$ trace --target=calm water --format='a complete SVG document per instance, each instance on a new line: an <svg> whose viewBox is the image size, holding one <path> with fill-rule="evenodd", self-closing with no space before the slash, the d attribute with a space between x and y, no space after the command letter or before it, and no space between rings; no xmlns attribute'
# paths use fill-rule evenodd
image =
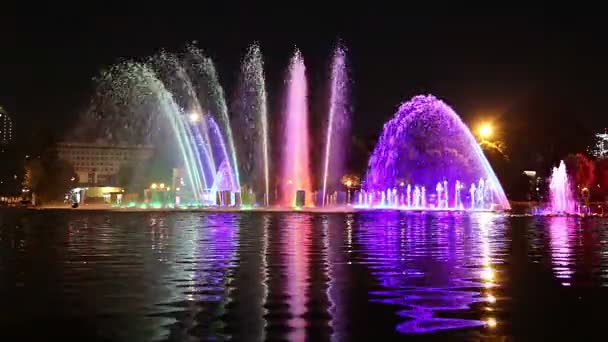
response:
<svg viewBox="0 0 608 342"><path fill-rule="evenodd" d="M608 340L608 304L608 219L506 217L495 214L435 214L382 212L354 214L172 213L137 213L0 211L0 340L24 340L77 339L89 341L286 340L298 341L399 340L501 341L540 340L569 336L586 340Z"/></svg>

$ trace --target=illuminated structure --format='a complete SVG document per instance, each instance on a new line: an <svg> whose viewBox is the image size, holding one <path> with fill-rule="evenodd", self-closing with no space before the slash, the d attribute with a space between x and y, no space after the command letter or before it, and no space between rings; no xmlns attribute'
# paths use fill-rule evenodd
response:
<svg viewBox="0 0 608 342"><path fill-rule="evenodd" d="M601 159L603 159L608 158L608 130L605 130L604 133L600 133L596 134L596 141L595 145L593 149L593 154L596 158Z"/></svg>
<svg viewBox="0 0 608 342"><path fill-rule="evenodd" d="M499 181L477 142L471 133L458 116L447 104L431 95L425 96L416 96L400 107L395 117L384 125L384 130L369 161L368 171L363 189L358 195L358 206L368 208L462 210L466 209L481 210L510 209L510 205ZM482 130L485 135L491 134L490 128Z"/></svg>
<svg viewBox="0 0 608 342"><path fill-rule="evenodd" d="M14 136L14 131L13 122L10 117L2 107L0 107L0 145L7 145L13 142Z"/></svg>
<svg viewBox="0 0 608 342"><path fill-rule="evenodd" d="M124 165L135 165L150 158L154 151L152 147L146 146L111 145L99 143L86 143L64 142L57 144L54 148L59 158L64 160L72 164L81 184L93 185L96 184L108 184L113 176L117 174L120 168Z"/></svg>

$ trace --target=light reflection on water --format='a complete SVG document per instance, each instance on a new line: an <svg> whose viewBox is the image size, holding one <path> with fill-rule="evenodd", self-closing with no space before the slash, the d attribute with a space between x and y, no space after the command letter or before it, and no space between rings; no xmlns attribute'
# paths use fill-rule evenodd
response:
<svg viewBox="0 0 608 342"><path fill-rule="evenodd" d="M500 235L505 226L495 223L500 217L490 213L480 213L472 215L465 215L449 213L429 216L421 213L404 217L398 213L388 213L383 216L361 221L360 238L363 242L368 264L384 289L370 293L381 298L371 300L406 307L397 313L408 320L396 326L399 332L416 334L448 329L479 327L486 323L480 319L467 319L437 316L437 312L461 311L470 310L472 304L487 301L490 309L496 300L492 293L495 278L492 266L492 252L489 242L491 225L496 227L491 233Z"/></svg>
<svg viewBox="0 0 608 342"><path fill-rule="evenodd" d="M510 335L511 326L526 325L518 321L517 290L533 285L557 301L565 294L555 288L578 292L608 287L608 222L595 219L563 218L512 218L492 213L431 213L370 212L355 214L215 213L87 213L77 212L0 212L0 297L5 299L0 321L17 330L32 326L43 336L102 338L113 340L293 340L344 340L393 339L400 334L418 334L476 340ZM608 293L590 293L605 300Z"/></svg>

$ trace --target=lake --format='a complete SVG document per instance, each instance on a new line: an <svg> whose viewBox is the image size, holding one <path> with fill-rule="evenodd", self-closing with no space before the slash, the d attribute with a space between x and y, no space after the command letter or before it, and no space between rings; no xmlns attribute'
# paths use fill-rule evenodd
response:
<svg viewBox="0 0 608 342"><path fill-rule="evenodd" d="M608 219L592 218L512 216L498 213L471 213L369 212L342 214L231 212L132 212L0 209L0 340L165 341L215 340L364 341L414 340L427 341L536 341L570 337L579 340L606 340L608 318Z"/></svg>

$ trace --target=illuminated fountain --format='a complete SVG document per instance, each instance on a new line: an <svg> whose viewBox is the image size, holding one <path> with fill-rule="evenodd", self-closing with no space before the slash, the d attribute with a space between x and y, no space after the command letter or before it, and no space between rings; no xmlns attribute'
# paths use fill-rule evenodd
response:
<svg viewBox="0 0 608 342"><path fill-rule="evenodd" d="M172 185L176 201L170 205L189 206L259 206L285 208L322 206L340 210L337 190L341 188L340 180L345 171L347 143L350 127L349 82L345 49L338 45L332 57L327 123L322 143L317 145L323 161L315 169L320 190L314 197L312 192L311 143L308 124L308 89L305 64L300 51L296 50L289 64L284 107L276 137L270 136L268 107L262 56L258 44L250 47L242 62L236 95L229 112L214 64L200 49L189 45L182 54L161 53L149 59L147 63L125 62L114 66L102 75L93 112L109 123L109 129L99 129L99 119L90 126L118 141L141 144L135 137L143 135L145 144L154 144L166 158L159 163L165 170L175 169ZM371 157L361 191L351 194L349 184L346 201L355 203L355 208L378 208L438 210L504 210L510 207L503 190L481 149L468 129L453 110L443 102L430 95L415 97L401 106L394 118L387 123ZM271 163L270 147L274 144L281 147L277 154L278 160ZM270 178L271 166L277 171L277 178ZM233 130L240 132L233 138Z"/></svg>
<svg viewBox="0 0 608 342"><path fill-rule="evenodd" d="M561 161L558 167L554 167L552 173L549 186L550 190L550 205L549 210L551 213L562 214L574 214L576 211L576 203L573 195L564 161Z"/></svg>
<svg viewBox="0 0 608 342"><path fill-rule="evenodd" d="M364 208L427 209L443 210L487 210L510 209L509 203L495 174L474 137L458 116L447 104L431 95L421 96L414 97L400 107L395 117L384 125L384 130L369 161L368 171L357 205Z"/></svg>
<svg viewBox="0 0 608 342"><path fill-rule="evenodd" d="M102 74L98 81L97 94L84 121L82 130L93 132L90 136L116 143L148 144L153 143L166 159L163 168L169 170L173 167L180 170L178 183L174 180L175 203L163 203L169 207L179 204L186 206L217 205L216 192L232 192L229 201L221 201L223 205L236 205L240 186L236 158L222 90L218 82L212 62L197 49L190 47L184 56L162 53L145 63L127 61L114 66ZM154 207L159 207L159 203L149 203ZM149 170L138 170L145 173Z"/></svg>
<svg viewBox="0 0 608 342"><path fill-rule="evenodd" d="M281 206L292 207L296 205L296 192L303 190L308 196L311 192L311 183L309 157L308 112L307 87L304 61L299 50L296 50L290 64L288 77L286 106L284 112L284 127L281 145L283 146L280 184L281 194ZM311 200L307 200L305 205L309 205Z"/></svg>
<svg viewBox="0 0 608 342"><path fill-rule="evenodd" d="M270 150L268 121L267 98L262 55L258 44L252 44L242 62L237 96L234 102L233 109L235 128L239 133L236 137L242 181L254 195L259 194L263 195L255 199L249 199L253 203L257 202L266 206L269 206L270 182L270 162L269 158Z"/></svg>
<svg viewBox="0 0 608 342"><path fill-rule="evenodd" d="M345 170L345 154L348 132L350 125L350 114L348 106L348 76L347 72L345 50L341 47L337 47L334 53L331 69L331 77L330 100L327 129L326 133L324 163L322 186L322 203L324 207L327 203L328 187L336 187L341 176Z"/></svg>

